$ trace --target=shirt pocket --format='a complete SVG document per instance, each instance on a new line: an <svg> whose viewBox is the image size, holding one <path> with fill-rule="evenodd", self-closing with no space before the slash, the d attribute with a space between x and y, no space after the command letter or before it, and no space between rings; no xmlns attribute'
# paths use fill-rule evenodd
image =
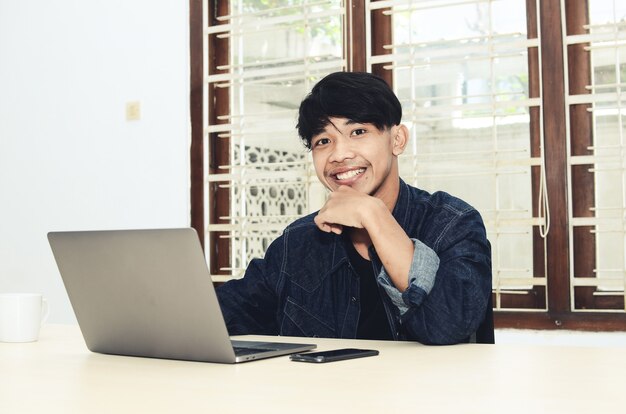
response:
<svg viewBox="0 0 626 414"><path fill-rule="evenodd" d="M281 325L280 333L284 336L326 337L331 338L337 338L335 329L327 323L298 304L290 297L287 297L284 310L284 316Z"/></svg>

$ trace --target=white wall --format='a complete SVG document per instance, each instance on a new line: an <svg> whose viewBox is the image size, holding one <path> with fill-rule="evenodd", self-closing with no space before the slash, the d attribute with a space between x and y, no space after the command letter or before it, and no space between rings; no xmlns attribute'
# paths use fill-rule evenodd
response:
<svg viewBox="0 0 626 414"><path fill-rule="evenodd" d="M188 78L188 1L112 0L46 0L22 1L0 0L0 292L23 291L43 292L51 304L50 322L76 323L46 238L46 233L53 230L171 227L189 226L189 161ZM125 121L126 101L141 101L142 118L138 121Z"/></svg>

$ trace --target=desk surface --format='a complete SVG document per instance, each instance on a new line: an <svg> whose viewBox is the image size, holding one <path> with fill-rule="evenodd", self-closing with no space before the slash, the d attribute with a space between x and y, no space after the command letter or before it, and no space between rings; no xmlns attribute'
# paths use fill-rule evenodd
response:
<svg viewBox="0 0 626 414"><path fill-rule="evenodd" d="M502 413L626 413L626 348L557 347L553 346L465 345L430 347L408 342L340 340L314 338L319 350L347 347L373 348L380 350L380 356L325 364L295 363L285 357L228 365L102 355L87 351L77 326L50 325L43 327L39 342L22 344L0 343L0 413L123 413L127 412L174 413L208 412L217 413L239 412L270 413L405 413L409 412Z"/></svg>

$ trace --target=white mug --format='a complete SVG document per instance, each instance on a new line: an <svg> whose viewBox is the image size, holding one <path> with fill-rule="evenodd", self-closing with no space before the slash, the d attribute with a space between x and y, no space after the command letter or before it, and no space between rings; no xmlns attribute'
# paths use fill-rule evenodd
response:
<svg viewBox="0 0 626 414"><path fill-rule="evenodd" d="M47 302L41 294L19 293L0 293L0 342L30 342L37 341L41 325L46 321L49 314L49 307Z"/></svg>

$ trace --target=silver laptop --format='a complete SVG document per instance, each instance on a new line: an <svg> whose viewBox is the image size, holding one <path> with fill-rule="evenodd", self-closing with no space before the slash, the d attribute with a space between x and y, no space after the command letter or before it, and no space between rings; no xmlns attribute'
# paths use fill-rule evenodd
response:
<svg viewBox="0 0 626 414"><path fill-rule="evenodd" d="M197 234L193 228L181 229L93 231L79 232L50 232L48 238L62 278L87 346L93 352L122 355L223 363L236 363L289 354L314 349L314 344L294 344L267 342L231 341L219 305Z"/></svg>

